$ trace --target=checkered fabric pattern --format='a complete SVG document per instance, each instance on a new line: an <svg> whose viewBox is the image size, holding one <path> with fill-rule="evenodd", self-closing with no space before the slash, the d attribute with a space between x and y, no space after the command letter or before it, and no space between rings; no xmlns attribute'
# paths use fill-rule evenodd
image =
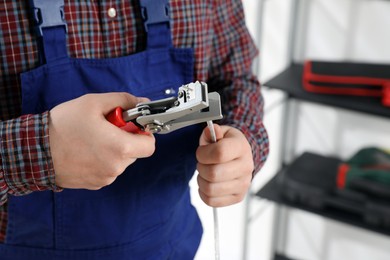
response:
<svg viewBox="0 0 390 260"><path fill-rule="evenodd" d="M251 71L252 60L258 54L246 27L241 0L212 1L208 0L170 0L172 38L174 46L180 48L195 48L195 79L208 82L210 91L218 91L222 94L224 118L221 123L236 127L244 133L251 144L257 173L268 155L268 138L262 122L263 112L263 101L260 91L260 84ZM60 190L55 184L53 166L50 153L48 124L49 112L33 115L21 115L21 102L20 73L39 67L38 43L29 10L28 1L22 0L11 1L0 0L0 155L0 229L0 240L4 242L7 222L7 194L22 195L41 190ZM65 16L68 26L67 48L70 57L79 58L99 58L118 57L142 51L145 47L146 39L138 0L113 0L97 1L65 0ZM109 8L115 8L116 16L111 18L108 14Z"/></svg>

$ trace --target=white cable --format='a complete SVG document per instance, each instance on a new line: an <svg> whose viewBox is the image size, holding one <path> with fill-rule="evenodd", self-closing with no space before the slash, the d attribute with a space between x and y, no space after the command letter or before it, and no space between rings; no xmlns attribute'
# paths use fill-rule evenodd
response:
<svg viewBox="0 0 390 260"><path fill-rule="evenodd" d="M218 217L218 213L217 208L213 207L214 228L214 239L215 255L215 259L218 260L220 259L219 244L219 230ZM210 131L212 141L214 144L217 140L216 141L216 136L214 128L213 123L210 119L208 122L207 120L207 125Z"/></svg>
<svg viewBox="0 0 390 260"><path fill-rule="evenodd" d="M217 140L216 139L216 134L214 128L213 122L210 119L208 122L207 120L207 125L210 131L212 141L214 144Z"/></svg>
<svg viewBox="0 0 390 260"><path fill-rule="evenodd" d="M220 259L219 246L219 236L218 219L218 213L217 208L213 207L214 226L214 238L215 256L215 260L219 260Z"/></svg>

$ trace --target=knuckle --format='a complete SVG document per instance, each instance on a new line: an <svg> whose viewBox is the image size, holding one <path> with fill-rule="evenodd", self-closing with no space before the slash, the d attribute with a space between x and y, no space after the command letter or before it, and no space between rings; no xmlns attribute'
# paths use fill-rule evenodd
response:
<svg viewBox="0 0 390 260"><path fill-rule="evenodd" d="M226 206L226 203L222 202L224 201L218 200L213 200L210 204L209 206L219 208L219 207L223 207Z"/></svg>
<svg viewBox="0 0 390 260"><path fill-rule="evenodd" d="M233 202L234 204L239 203L243 201L245 197L245 193L239 193L241 194L236 194L238 195L234 196L234 202Z"/></svg>
<svg viewBox="0 0 390 260"><path fill-rule="evenodd" d="M205 185L204 185L202 189L203 193L207 195L207 196L211 196L214 195L214 190L212 186L213 185L207 184Z"/></svg>
<svg viewBox="0 0 390 260"><path fill-rule="evenodd" d="M219 148L221 149L216 149L213 151L213 155L215 159L219 162L223 162L225 157L226 157L226 149L223 149L223 147Z"/></svg>
<svg viewBox="0 0 390 260"><path fill-rule="evenodd" d="M198 162L196 166L196 169L200 174L203 170L203 164L202 164Z"/></svg>
<svg viewBox="0 0 390 260"><path fill-rule="evenodd" d="M240 186L242 190L243 191L247 191L249 188L251 184L251 182L249 178L244 178L241 182Z"/></svg>
<svg viewBox="0 0 390 260"><path fill-rule="evenodd" d="M90 180L89 180L86 188L90 190L98 190L102 188L104 186L102 185L101 184L101 180L99 178L95 178Z"/></svg>
<svg viewBox="0 0 390 260"><path fill-rule="evenodd" d="M216 200L212 197L206 194L201 190L199 188L198 192L203 202L207 205L211 207L214 207L218 205L216 202Z"/></svg>
<svg viewBox="0 0 390 260"><path fill-rule="evenodd" d="M98 190L104 187L105 186L109 185L115 180L117 176L111 174L99 172L95 172L97 173L90 174L84 178L83 183L80 188L84 188L90 190Z"/></svg>
<svg viewBox="0 0 390 260"><path fill-rule="evenodd" d="M95 184L99 187L102 188L111 184L115 181L116 177L107 177L103 178L99 179L99 181Z"/></svg>
<svg viewBox="0 0 390 260"><path fill-rule="evenodd" d="M123 99L124 101L125 99L127 104L132 104L130 105L135 106L137 102L136 103L137 99L134 96L126 92L120 92L119 94Z"/></svg>
<svg viewBox="0 0 390 260"><path fill-rule="evenodd" d="M115 159L112 159L108 164L101 168L101 171L99 175L103 177L103 179L108 178L115 178L121 174L124 170L124 169L121 162Z"/></svg>
<svg viewBox="0 0 390 260"><path fill-rule="evenodd" d="M150 157L155 151L155 139L152 135L151 137L146 137L149 139L144 140L140 146L135 148L135 147L124 143L118 148L119 150L120 158L124 160L128 160L128 158L135 158Z"/></svg>
<svg viewBox="0 0 390 260"><path fill-rule="evenodd" d="M153 137L153 141L149 144L145 146L145 156L149 157L149 156L153 155L153 154L155 151L155 140Z"/></svg>
<svg viewBox="0 0 390 260"><path fill-rule="evenodd" d="M216 191L215 190L214 185L213 185L205 180L199 177L198 179L198 183L200 191L206 195L210 197L213 196L215 196Z"/></svg>
<svg viewBox="0 0 390 260"><path fill-rule="evenodd" d="M115 178L123 173L124 169L120 163L115 163L117 164L113 164L110 171L108 171L107 178Z"/></svg>
<svg viewBox="0 0 390 260"><path fill-rule="evenodd" d="M94 185L93 186L89 186L85 189L91 190L95 190L94 191L101 189L103 187Z"/></svg>
<svg viewBox="0 0 390 260"><path fill-rule="evenodd" d="M248 160L243 160L241 165L243 165L242 170L245 174L247 176L251 176L250 179L252 178L252 174L254 170L254 163L252 159Z"/></svg>
<svg viewBox="0 0 390 260"><path fill-rule="evenodd" d="M251 184L251 181L247 179L249 178L243 178L245 179L241 179L237 185L238 189L236 194L235 195L241 196L245 196L246 192L248 191Z"/></svg>
<svg viewBox="0 0 390 260"><path fill-rule="evenodd" d="M112 184L116 179L116 177L112 177L110 178L106 178L105 181L104 186L107 186Z"/></svg>
<svg viewBox="0 0 390 260"><path fill-rule="evenodd" d="M210 182L214 182L218 181L218 172L217 167L213 165L214 166L210 166L209 169L208 174L207 172L207 177Z"/></svg>
<svg viewBox="0 0 390 260"><path fill-rule="evenodd" d="M248 166L248 170L251 174L254 170L254 164L253 159L251 160L250 161L247 165L248 165L247 168Z"/></svg>
<svg viewBox="0 0 390 260"><path fill-rule="evenodd" d="M127 145L123 143L117 147L117 154L119 159L123 161L124 160L128 158L129 156L133 156L134 152L133 147L132 149L130 145Z"/></svg>
<svg viewBox="0 0 390 260"><path fill-rule="evenodd" d="M202 157L201 154L202 156L202 151L201 147L198 147L196 150L196 151L195 155L198 162L201 162L202 161Z"/></svg>

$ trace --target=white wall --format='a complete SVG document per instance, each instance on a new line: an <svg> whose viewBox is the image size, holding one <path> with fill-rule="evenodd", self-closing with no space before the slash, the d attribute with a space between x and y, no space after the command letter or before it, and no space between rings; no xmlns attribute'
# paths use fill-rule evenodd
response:
<svg viewBox="0 0 390 260"><path fill-rule="evenodd" d="M307 58L329 60L343 60L390 63L390 1L376 0L302 0L308 15L305 23L301 26L304 30L298 33L298 43L294 52L296 60L300 61ZM338 155L342 158L348 158L359 148L370 145L390 148L390 120L349 111L305 103L298 105L298 118L296 142L293 152L296 155L308 150L318 153ZM390 239L384 236L358 229L296 210L287 210L289 224L286 228L286 239L285 252L297 259L329 260L338 259L390 259ZM257 67L262 83L280 71L288 64L288 39L291 0L243 0L246 12L248 26L254 38L258 42L261 58ZM271 151L269 159L263 169L254 180L252 187L254 193L278 170L281 154L280 147L283 105L283 92L264 89L266 105L265 112L265 123L270 136ZM272 259L270 251L274 212L274 204L254 198L251 202L251 220L247 256L247 260ZM242 259L244 215L245 203L241 203L235 206L219 209L221 259ZM194 202L199 211L206 230L197 259L210 259L214 258L212 211L198 199L196 182L192 182ZM261 18L259 13L261 1L264 1L264 14ZM264 22L263 27L259 28L260 21ZM262 30L262 38L257 34ZM306 20L303 14L299 19Z"/></svg>

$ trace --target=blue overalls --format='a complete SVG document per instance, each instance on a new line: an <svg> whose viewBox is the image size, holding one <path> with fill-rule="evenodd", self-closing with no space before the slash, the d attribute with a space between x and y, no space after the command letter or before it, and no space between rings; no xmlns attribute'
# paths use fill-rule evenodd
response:
<svg viewBox="0 0 390 260"><path fill-rule="evenodd" d="M167 135L156 135L156 151L152 157L138 160L127 169L113 184L96 191L68 189L58 193L50 191L34 192L28 195L18 197L10 196L8 212L9 217L5 244L0 245L0 259L25 260L60 259L82 260L89 259L109 260L132 259L192 259L198 247L202 233L202 228L197 214L190 202L188 183L194 172L196 164L195 153L201 129L200 125L182 129ZM143 15L148 18L145 23L147 34L147 43L146 50L129 56L106 59L76 59L68 57L66 45L66 26L61 17L63 0L35 0L33 4L41 17L48 20L47 27L41 26L38 32L42 34L42 47L40 51L43 64L34 70L21 74L22 83L23 113L40 113L68 100L76 98L87 93L120 92L125 91L137 96L144 96L154 99L166 97L165 89L177 90L179 86L193 81L193 49L173 49L167 13L168 0L141 0Z"/></svg>

